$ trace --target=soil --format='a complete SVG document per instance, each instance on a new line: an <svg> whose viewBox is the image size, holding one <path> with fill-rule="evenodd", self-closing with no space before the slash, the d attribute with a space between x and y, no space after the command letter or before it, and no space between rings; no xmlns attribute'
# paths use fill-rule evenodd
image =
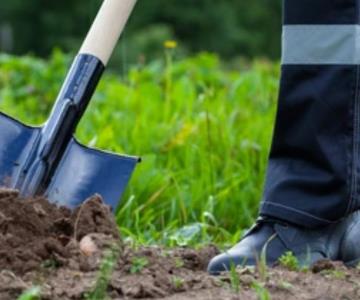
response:
<svg viewBox="0 0 360 300"><path fill-rule="evenodd" d="M209 276L205 271L208 261L219 251L212 245L200 249L180 248L167 249L159 247L135 247L122 243L110 208L103 204L101 197L96 195L86 201L74 211L51 204L43 198L29 199L21 199L16 191L8 190L0 190L0 300L17 299L20 294L34 286L40 287L42 299L56 300L65 299L106 299L102 292L106 291L108 299L171 299L175 300L196 299L267 299L264 294L268 291L272 299L360 299L360 269L346 269L341 263L322 261L306 272L294 272L281 267L270 269L261 276L255 268L238 269L235 275L226 274L216 277Z"/></svg>

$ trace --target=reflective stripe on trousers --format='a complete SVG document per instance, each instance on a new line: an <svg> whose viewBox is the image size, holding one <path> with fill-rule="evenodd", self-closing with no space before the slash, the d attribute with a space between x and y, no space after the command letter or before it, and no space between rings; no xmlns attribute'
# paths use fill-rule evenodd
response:
<svg viewBox="0 0 360 300"><path fill-rule="evenodd" d="M268 215L309 227L317 227L335 222L359 208L360 164L360 101L359 97L360 69L360 0L284 0L284 13L282 70L278 109L263 198L260 210L260 215Z"/></svg>

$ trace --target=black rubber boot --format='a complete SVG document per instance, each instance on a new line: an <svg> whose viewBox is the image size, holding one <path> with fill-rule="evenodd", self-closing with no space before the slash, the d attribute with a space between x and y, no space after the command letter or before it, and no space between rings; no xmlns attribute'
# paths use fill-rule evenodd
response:
<svg viewBox="0 0 360 300"><path fill-rule="evenodd" d="M262 253L266 254L266 263L270 266L274 266L282 255L290 251L297 257L301 265L310 265L322 259L338 260L342 261L349 266L356 266L360 260L360 211L356 211L340 222L317 229L311 229L303 228L288 224L278 220L269 218L262 218L258 220L254 227L250 229L240 242L228 251L213 258L209 264L208 268L208 272L213 275L217 275L221 272L230 270L232 264L236 266L255 266L259 261Z"/></svg>

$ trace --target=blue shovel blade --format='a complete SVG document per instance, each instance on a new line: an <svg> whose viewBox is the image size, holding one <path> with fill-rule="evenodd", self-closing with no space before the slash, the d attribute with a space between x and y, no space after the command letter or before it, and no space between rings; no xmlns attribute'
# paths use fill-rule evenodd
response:
<svg viewBox="0 0 360 300"><path fill-rule="evenodd" d="M80 204L89 197L95 194L100 194L106 203L115 209L120 201L121 196L139 159L135 157L123 156L88 148L80 144L73 138L68 145L66 150L54 174L51 179L49 186L45 189L44 194L52 202L72 208ZM32 148L35 142L40 136L41 132L41 128L31 127L25 125L1 113L0 114L0 187L14 188L19 177L23 167L31 153Z"/></svg>
<svg viewBox="0 0 360 300"><path fill-rule="evenodd" d="M126 156L122 156L89 148L80 144L73 138L70 142L64 155L59 165L45 194L50 200L60 204L71 208L75 207L94 194L100 194L108 205L114 208L118 205L121 196L139 159L135 157Z"/></svg>
<svg viewBox="0 0 360 300"><path fill-rule="evenodd" d="M15 183L19 175L20 175L21 167L26 160L31 150L32 145L40 134L40 128L28 127L4 114L0 113L0 187L14 188Z"/></svg>

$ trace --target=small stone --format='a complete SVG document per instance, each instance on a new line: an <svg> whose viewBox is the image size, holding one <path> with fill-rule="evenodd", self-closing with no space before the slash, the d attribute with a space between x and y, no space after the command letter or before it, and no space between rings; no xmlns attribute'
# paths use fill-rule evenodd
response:
<svg viewBox="0 0 360 300"><path fill-rule="evenodd" d="M34 209L38 216L39 215L41 217L43 217L47 215L44 209L41 204L37 203L36 202L33 206Z"/></svg>
<svg viewBox="0 0 360 300"><path fill-rule="evenodd" d="M95 243L93 239L88 235L82 238L79 244L80 249L81 253L85 255L86 256L91 256L98 252L98 248Z"/></svg>

